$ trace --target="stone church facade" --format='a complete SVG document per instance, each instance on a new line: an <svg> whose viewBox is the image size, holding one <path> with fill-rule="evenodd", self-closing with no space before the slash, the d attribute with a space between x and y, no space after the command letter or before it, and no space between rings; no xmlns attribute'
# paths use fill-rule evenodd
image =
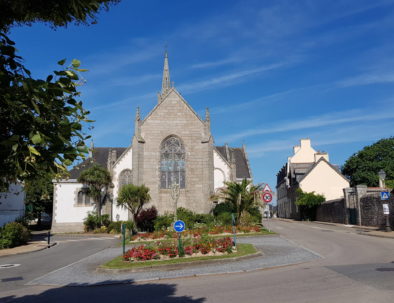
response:
<svg viewBox="0 0 394 303"><path fill-rule="evenodd" d="M83 185L77 181L81 171L96 163L105 167L110 171L114 187L105 195L103 213L109 214L112 220L126 220L131 217L127 210L115 206L120 187L125 184L132 183L138 185L144 184L150 189L151 201L147 207L154 205L158 210L159 214L170 213L174 211L174 203L171 197L171 188L172 184L178 184L181 189L177 207L184 207L199 213L209 213L214 206L210 198L217 188L223 187L225 181L235 181L252 178L245 147L237 148L232 148L227 145L223 146L214 146L214 142L211 132L209 112L207 108L204 119L200 118L178 91L171 84L167 53L164 59L162 89L158 96L158 103L145 118L141 117L139 108L136 113L132 145L126 148L91 148L89 158L71 170L69 179L54 182L54 206L52 230L56 232L78 231L83 229L83 220L88 213L95 210L94 204L83 192Z"/></svg>

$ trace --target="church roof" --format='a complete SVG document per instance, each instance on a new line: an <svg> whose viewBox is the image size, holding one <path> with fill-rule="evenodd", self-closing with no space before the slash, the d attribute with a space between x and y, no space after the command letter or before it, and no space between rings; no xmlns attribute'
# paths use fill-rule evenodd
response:
<svg viewBox="0 0 394 303"><path fill-rule="evenodd" d="M92 157L90 157L86 159L82 162L74 167L70 172L70 179L77 179L82 171L90 167L95 163L100 165L106 168L107 166L108 156L110 151L112 150L116 150L116 153L117 159L120 157L127 148L115 147L95 147L92 153Z"/></svg>
<svg viewBox="0 0 394 303"><path fill-rule="evenodd" d="M215 146L216 149L220 154L227 162L231 163L231 157L233 157L235 161L236 167L236 178L238 179L251 178L248 162L247 158L243 150L243 148L236 148L228 147L229 155L227 154L226 150L226 146Z"/></svg>

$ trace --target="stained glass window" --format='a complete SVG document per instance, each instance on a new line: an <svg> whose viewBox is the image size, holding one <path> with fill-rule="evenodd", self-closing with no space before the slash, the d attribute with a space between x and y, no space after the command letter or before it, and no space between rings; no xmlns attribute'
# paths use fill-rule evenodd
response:
<svg viewBox="0 0 394 303"><path fill-rule="evenodd" d="M162 142L161 146L160 155L160 184L161 188L171 188L172 184L179 184L179 188L185 188L185 151L182 143L179 138L174 136L170 136Z"/></svg>

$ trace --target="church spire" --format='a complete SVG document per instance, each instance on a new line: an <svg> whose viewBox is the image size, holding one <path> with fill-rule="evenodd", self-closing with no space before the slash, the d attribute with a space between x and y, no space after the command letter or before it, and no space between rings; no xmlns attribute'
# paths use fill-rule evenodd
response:
<svg viewBox="0 0 394 303"><path fill-rule="evenodd" d="M165 93L171 86L169 69L168 58L168 54L166 49L165 53L164 62L163 74L162 83L162 89L161 94Z"/></svg>

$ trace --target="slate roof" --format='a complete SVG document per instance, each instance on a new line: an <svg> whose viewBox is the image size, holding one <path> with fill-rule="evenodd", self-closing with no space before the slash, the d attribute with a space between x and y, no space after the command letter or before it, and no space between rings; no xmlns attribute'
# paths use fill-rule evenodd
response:
<svg viewBox="0 0 394 303"><path fill-rule="evenodd" d="M104 167L107 167L107 163L109 151L112 150L116 150L117 159L121 156L126 149L127 148L113 147L95 147L93 150L92 157L85 160L79 164L74 167L70 172L70 179L77 179L82 171L90 167L95 163L96 163Z"/></svg>
<svg viewBox="0 0 394 303"><path fill-rule="evenodd" d="M226 147L227 146L215 146L216 149L224 159L230 163L231 159L228 158L230 157L234 157L236 166L236 178L238 179L251 178L248 160L245 153L244 152L243 148L236 148L228 147L229 153L229 157L227 156Z"/></svg>

